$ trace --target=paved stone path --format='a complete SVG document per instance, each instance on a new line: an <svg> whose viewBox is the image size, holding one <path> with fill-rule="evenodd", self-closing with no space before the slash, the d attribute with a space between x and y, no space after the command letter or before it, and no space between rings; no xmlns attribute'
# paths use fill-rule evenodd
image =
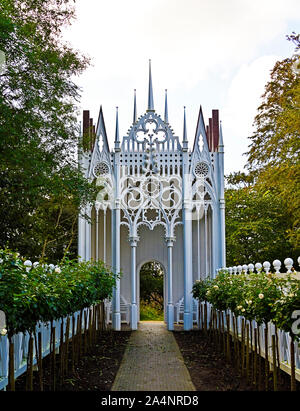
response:
<svg viewBox="0 0 300 411"><path fill-rule="evenodd" d="M130 338L127 346L118 372L112 387L111 391L196 391L192 382L188 371L185 365L178 346L172 332L167 331L166 326L163 322L150 322L140 322L137 331L133 331Z"/></svg>

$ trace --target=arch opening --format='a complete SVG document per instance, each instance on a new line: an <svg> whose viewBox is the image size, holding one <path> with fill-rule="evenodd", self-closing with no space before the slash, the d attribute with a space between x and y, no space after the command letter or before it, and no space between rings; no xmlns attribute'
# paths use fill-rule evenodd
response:
<svg viewBox="0 0 300 411"><path fill-rule="evenodd" d="M155 260L151 260L144 263L141 267L139 271L140 287L140 321L164 321L164 292L165 288L164 284L165 280L165 271L163 265L159 262Z"/></svg>

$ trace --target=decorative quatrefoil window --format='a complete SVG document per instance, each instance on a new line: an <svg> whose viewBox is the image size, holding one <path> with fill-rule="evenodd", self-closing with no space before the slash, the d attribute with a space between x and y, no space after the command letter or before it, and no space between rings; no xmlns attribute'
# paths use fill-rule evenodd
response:
<svg viewBox="0 0 300 411"><path fill-rule="evenodd" d="M104 162L100 162L96 164L93 170L95 176L97 177L101 175L104 175L109 173L109 169L108 165Z"/></svg>
<svg viewBox="0 0 300 411"><path fill-rule="evenodd" d="M194 169L194 172L197 177L203 177L207 176L208 172L209 172L209 168L207 164L203 162L198 162L200 163L197 163Z"/></svg>

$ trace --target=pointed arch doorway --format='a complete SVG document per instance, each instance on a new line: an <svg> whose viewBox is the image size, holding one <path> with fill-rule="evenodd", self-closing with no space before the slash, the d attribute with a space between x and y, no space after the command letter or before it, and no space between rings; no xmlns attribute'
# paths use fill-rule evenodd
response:
<svg viewBox="0 0 300 411"><path fill-rule="evenodd" d="M166 300L165 295L166 289L165 284L166 278L164 266L158 261L153 259L145 262L141 264L138 271L139 293L139 317L140 321L165 321L165 302Z"/></svg>

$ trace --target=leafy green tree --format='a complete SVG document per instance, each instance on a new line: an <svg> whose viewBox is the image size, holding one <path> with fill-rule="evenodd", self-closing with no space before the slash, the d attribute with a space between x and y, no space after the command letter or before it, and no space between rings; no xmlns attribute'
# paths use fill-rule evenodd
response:
<svg viewBox="0 0 300 411"><path fill-rule="evenodd" d="M76 159L78 142L77 111L76 105L80 96L78 87L73 81L74 76L78 75L88 66L89 60L72 49L61 41L61 29L70 23L74 17L73 1L65 0L0 0L0 49L5 53L6 63L0 75L0 221L1 227L0 242L33 257L42 257L52 246L52 254L62 257L65 249L70 249L76 230L74 221L80 207L94 198L94 191L79 173ZM58 231L64 231L65 235L63 244L56 239L64 237ZM67 235L69 229L71 234Z"/></svg>
<svg viewBox="0 0 300 411"><path fill-rule="evenodd" d="M155 303L160 310L163 310L163 271L160 264L152 261L152 262L145 263L142 267L140 271L140 299L148 303Z"/></svg>
<svg viewBox="0 0 300 411"><path fill-rule="evenodd" d="M292 224L288 227L288 231L285 235L289 236L293 250L299 252L300 248L300 140L300 61L298 54L276 63L272 71L270 80L267 84L262 99L262 103L259 107L254 121L255 133L250 137L251 143L249 147L247 168L251 173L255 173L257 189L263 192L271 191L276 198L281 201ZM300 36L294 33L286 37L296 45L296 51L300 49Z"/></svg>
<svg viewBox="0 0 300 411"><path fill-rule="evenodd" d="M297 256L292 250L292 245L287 234L293 223L284 205L284 202L271 191L259 191L255 185L249 183L249 175L243 186L241 176L239 173L236 177L230 175L229 182L238 184L225 190L226 212L226 238L227 266L232 266L237 264L262 262L267 260L271 262L276 259L284 260L288 255L296 260Z"/></svg>

